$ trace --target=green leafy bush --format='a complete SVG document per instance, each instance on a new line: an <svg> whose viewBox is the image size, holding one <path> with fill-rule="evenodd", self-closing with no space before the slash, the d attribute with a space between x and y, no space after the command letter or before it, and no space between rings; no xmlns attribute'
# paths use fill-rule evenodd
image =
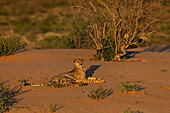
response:
<svg viewBox="0 0 170 113"><path fill-rule="evenodd" d="M79 49L82 48L92 48L93 46L92 47L93 43L92 40L89 36L88 30L88 26L90 22L85 19L87 17L85 17L75 10L73 10L74 14L66 15L57 15L56 18L56 31L60 33L61 34L67 34L60 37L62 37L63 38L68 40L65 40L67 46L67 43L71 43L70 42L71 39L72 47L73 48Z"/></svg>
<svg viewBox="0 0 170 113"><path fill-rule="evenodd" d="M110 90L108 91L107 89L103 89L103 88L101 85L100 88L93 90L88 94L86 94L87 96L95 100L99 100L98 101L103 99L112 93L112 91ZM82 91L83 93L85 92L83 91Z"/></svg>
<svg viewBox="0 0 170 113"><path fill-rule="evenodd" d="M51 113L54 113L58 108L57 109L57 104L54 105L50 104L49 108Z"/></svg>
<svg viewBox="0 0 170 113"><path fill-rule="evenodd" d="M169 70L164 69L162 70L160 71L162 72L167 72Z"/></svg>
<svg viewBox="0 0 170 113"><path fill-rule="evenodd" d="M130 84L130 82L128 81L124 83L122 81L121 83L122 85L123 86L119 87L120 91L126 93L135 91L136 92L140 90L141 89L141 85L137 84Z"/></svg>
<svg viewBox="0 0 170 113"><path fill-rule="evenodd" d="M0 56L4 56L13 55L17 50L21 49L22 46L21 45L19 37L15 36L17 35L11 34L2 33L1 35L0 33Z"/></svg>
<svg viewBox="0 0 170 113"><path fill-rule="evenodd" d="M108 61L112 61L114 58L115 54L114 50L110 47L106 48L102 50L97 50L97 52L98 53L94 54L94 59L96 60L100 60L104 61L102 60ZM105 47L109 46L109 42L107 40L103 40L103 44ZM114 41L112 41L111 42L114 46Z"/></svg>
<svg viewBox="0 0 170 113"><path fill-rule="evenodd" d="M74 45L72 44L74 43L72 39L66 36L60 36L62 37L57 37L55 41L55 48L57 49L61 48L59 49L69 49L73 48Z"/></svg>

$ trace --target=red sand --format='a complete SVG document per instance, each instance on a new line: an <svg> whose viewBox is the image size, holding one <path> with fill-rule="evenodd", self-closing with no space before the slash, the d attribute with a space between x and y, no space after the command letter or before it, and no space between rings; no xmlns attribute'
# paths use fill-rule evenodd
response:
<svg viewBox="0 0 170 113"><path fill-rule="evenodd" d="M12 56L0 58L0 77L4 80L11 84L11 88L22 83L16 81L23 78L28 79L26 78L32 77L29 82L37 83L48 82L42 78L46 77L50 80L53 76L53 75L72 70L74 66L73 61L74 58L85 58L84 66L88 71L88 75L92 75L92 77L99 77L105 80L105 83L97 83L99 84L92 83L82 87L73 87L75 86L60 88L59 89L52 87L35 87L27 86L22 88L21 91L26 91L18 95L14 96L14 98L18 99L17 103L13 104L14 107L29 107L20 109L12 108L8 113L50 113L49 107L51 102L54 106L54 104L58 104L59 109L55 112L60 113L122 113L125 109L129 108L134 110L138 110L144 113L170 113L170 53L168 49L162 50L161 52L143 51L147 48L143 48L141 49L137 49L139 53L138 53L131 59L140 59L147 60L147 62L111 62L89 61L93 56L93 50L65 50L60 49L56 50L30 50L23 52L17 54ZM122 94L118 92L121 85L120 83L126 81L140 81L140 83L145 89L146 95L138 94ZM94 89L99 88L100 84L104 88L111 89L114 91L111 95L100 101L93 100L85 95L82 91L88 92ZM167 72L161 72L161 70L165 70L166 68Z"/></svg>

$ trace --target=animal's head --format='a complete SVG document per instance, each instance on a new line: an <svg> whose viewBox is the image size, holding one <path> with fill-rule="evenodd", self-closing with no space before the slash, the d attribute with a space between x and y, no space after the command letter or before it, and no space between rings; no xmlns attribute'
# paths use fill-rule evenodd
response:
<svg viewBox="0 0 170 113"><path fill-rule="evenodd" d="M85 70L83 66L83 64L84 60L82 59L74 59L74 63L76 67L81 68L83 68Z"/></svg>

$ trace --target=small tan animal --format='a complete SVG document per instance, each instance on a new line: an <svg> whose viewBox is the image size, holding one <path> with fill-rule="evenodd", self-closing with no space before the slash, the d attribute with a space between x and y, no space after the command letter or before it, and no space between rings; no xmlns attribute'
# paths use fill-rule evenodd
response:
<svg viewBox="0 0 170 113"><path fill-rule="evenodd" d="M58 79L72 82L72 81L75 82L80 82L86 80L86 72L85 74L86 71L83 66L83 64L84 60L82 59L74 59L74 62L75 66L73 70L69 72L67 72L57 75L54 76L51 81L54 82L58 81Z"/></svg>
<svg viewBox="0 0 170 113"><path fill-rule="evenodd" d="M74 62L75 66L73 70L71 71L56 75L54 75L50 82L49 84L48 82L49 86L51 82L54 83L58 83L60 79L60 83L67 85L75 85L73 84L84 85L81 83L98 83L105 82L105 81L99 78L90 77L86 78L86 71L83 66L83 64L84 60L82 59L74 59ZM34 86L44 86L44 84L32 84L32 83L29 85Z"/></svg>

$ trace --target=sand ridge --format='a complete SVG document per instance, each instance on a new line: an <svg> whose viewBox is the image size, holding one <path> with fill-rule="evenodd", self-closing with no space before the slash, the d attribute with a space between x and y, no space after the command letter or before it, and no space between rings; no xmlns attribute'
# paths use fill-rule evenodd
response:
<svg viewBox="0 0 170 113"><path fill-rule="evenodd" d="M145 113L168 113L170 110L169 106L170 104L170 65L170 52L165 51L165 52L149 52L141 50L137 52L133 58L139 58L147 60L147 62L111 62L89 61L93 56L94 50L81 50L54 49L50 50L29 50L7 57L0 57L0 77L4 80L11 84L11 87L21 84L17 80L24 78L32 77L28 82L38 83L47 82L44 77L51 79L53 75L72 70L74 66L73 61L74 58L84 58L85 60L84 66L86 69L89 76L95 77L99 77L105 80L105 83L93 84L88 84L87 86L79 87L66 87L57 89L53 87L35 87L27 86L20 90L27 92L15 96L15 98L20 99L12 106L17 107L27 107L29 108L14 109L10 110L9 113L50 113L49 107L50 103L54 104L58 104L59 109L56 111L59 113L122 113L125 109L130 108L134 110L138 110ZM147 95L133 94L126 94L116 93L119 91L118 87L121 86L120 82L124 82L127 81L140 81ZM114 91L111 95L100 101L93 100L85 95L82 91L90 92L93 89L99 88L100 84L104 88L111 89ZM166 68L167 72L161 72L161 70L165 70Z"/></svg>

